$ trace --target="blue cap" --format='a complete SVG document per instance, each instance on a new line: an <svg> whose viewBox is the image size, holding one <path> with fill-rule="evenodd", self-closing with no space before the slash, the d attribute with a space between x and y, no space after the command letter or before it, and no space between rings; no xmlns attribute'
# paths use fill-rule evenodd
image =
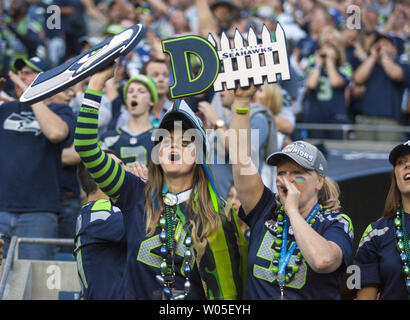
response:
<svg viewBox="0 0 410 320"><path fill-rule="evenodd" d="M50 61L46 59L44 59L37 57L33 57L29 59L23 58L18 58L14 63L14 67L16 71L17 71L21 70L24 66L27 66L33 70L37 72L44 72L52 68L52 65Z"/></svg>

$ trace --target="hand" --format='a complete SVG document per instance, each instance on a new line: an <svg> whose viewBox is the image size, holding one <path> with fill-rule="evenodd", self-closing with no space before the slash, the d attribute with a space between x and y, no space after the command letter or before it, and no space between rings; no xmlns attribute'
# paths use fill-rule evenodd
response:
<svg viewBox="0 0 410 320"><path fill-rule="evenodd" d="M293 183L289 182L286 178L282 176L277 176L277 185L280 201L284 207L285 211L289 216L295 213L295 212L299 212L299 202L300 194L299 190L295 187Z"/></svg>
<svg viewBox="0 0 410 320"><path fill-rule="evenodd" d="M337 56L336 51L332 48L329 47L324 50L326 57L326 63L332 63L334 64L337 58Z"/></svg>
<svg viewBox="0 0 410 320"><path fill-rule="evenodd" d="M240 98L252 98L258 89L256 86L251 83L249 87L245 88L238 87L235 91L235 97Z"/></svg>
<svg viewBox="0 0 410 320"><path fill-rule="evenodd" d="M252 84L250 84L250 86L246 88L242 88L238 87L235 91L235 95L234 100L231 106L231 110L234 111L238 108L248 108L250 107L250 103L252 98L258 89L257 87Z"/></svg>
<svg viewBox="0 0 410 320"><path fill-rule="evenodd" d="M200 112L205 118L208 122L209 121L214 127L216 122L219 118L219 117L216 111L216 110L209 102L205 101L202 101L198 103L198 109Z"/></svg>
<svg viewBox="0 0 410 320"><path fill-rule="evenodd" d="M102 91L103 87L104 89L105 82L114 76L116 67L117 67L117 61L111 66L107 67L107 68L96 73L92 75L89 81L88 88L98 91Z"/></svg>
<svg viewBox="0 0 410 320"><path fill-rule="evenodd" d="M28 87L20 78L17 74L11 71L10 70L8 74L12 82L14 83L15 87L16 96L19 98L24 92L27 88Z"/></svg>
<svg viewBox="0 0 410 320"><path fill-rule="evenodd" d="M315 64L322 67L323 65L324 60L322 56L320 51L319 50L315 52Z"/></svg>
<svg viewBox="0 0 410 320"><path fill-rule="evenodd" d="M134 162L131 167L127 167L127 170L136 176L141 178L144 182L148 179L148 170L147 166L143 165L138 162Z"/></svg>
<svg viewBox="0 0 410 320"><path fill-rule="evenodd" d="M376 44L372 46L370 50L370 57L371 57L376 60L380 57L380 48L378 44Z"/></svg>
<svg viewBox="0 0 410 320"><path fill-rule="evenodd" d="M354 55L359 58L362 57L363 57L367 56L365 51L360 43L360 42L357 41L353 43L354 49L355 47L354 51Z"/></svg>

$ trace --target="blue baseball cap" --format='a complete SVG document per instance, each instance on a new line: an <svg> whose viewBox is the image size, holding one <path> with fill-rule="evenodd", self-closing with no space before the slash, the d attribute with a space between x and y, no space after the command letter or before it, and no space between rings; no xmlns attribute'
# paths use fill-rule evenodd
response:
<svg viewBox="0 0 410 320"><path fill-rule="evenodd" d="M14 63L14 67L16 71L17 71L21 70L24 66L27 66L33 70L37 72L44 72L52 68L52 65L50 61L46 59L44 59L37 57L33 57L29 59L23 58L18 58Z"/></svg>

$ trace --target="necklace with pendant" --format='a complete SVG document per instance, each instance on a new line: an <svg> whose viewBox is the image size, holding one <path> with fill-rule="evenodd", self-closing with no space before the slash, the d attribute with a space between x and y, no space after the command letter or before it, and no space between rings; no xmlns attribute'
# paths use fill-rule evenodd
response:
<svg viewBox="0 0 410 320"><path fill-rule="evenodd" d="M406 217L401 206L400 205L396 213L396 218L394 219L394 223L396 231L397 249L399 253L402 264L402 270L405 282L406 287L409 295L408 297L410 300L410 260L409 239L407 234L406 221L405 223Z"/></svg>
<svg viewBox="0 0 410 320"><path fill-rule="evenodd" d="M296 241L292 241L288 249L287 245L288 225L288 220L282 205L277 216L277 221L278 225L276 229L276 238L273 249L274 253L273 254L274 257L272 261L273 266L272 270L276 277L280 290L280 297L282 301L284 298L284 289L285 283L289 283L294 277L299 270L299 266L302 262L302 255L297 245ZM321 205L316 204L312 209L306 218L306 220L311 226L316 222L315 217L320 215L323 209ZM294 261L295 265L288 265L292 255L296 256Z"/></svg>
<svg viewBox="0 0 410 320"><path fill-rule="evenodd" d="M190 266L193 255L191 251L192 241L191 237L188 234L185 238L184 242L186 249L184 253L184 259L185 263L182 269L185 280L183 291L175 289L175 254L177 241L175 238L178 221L176 214L176 208L178 204L178 195L168 192L163 197L164 204L159 224L161 228L160 237L162 244L160 251L163 260L160 266L161 275L157 275L156 278L159 283L163 288L163 298L167 300L182 300L186 298L189 292L191 284L189 279L191 272L191 268Z"/></svg>

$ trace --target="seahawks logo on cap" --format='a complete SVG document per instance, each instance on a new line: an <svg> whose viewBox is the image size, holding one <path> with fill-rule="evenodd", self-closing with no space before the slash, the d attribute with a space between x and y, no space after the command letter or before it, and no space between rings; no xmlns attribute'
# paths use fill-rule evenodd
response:
<svg viewBox="0 0 410 320"><path fill-rule="evenodd" d="M33 82L26 90L20 98L20 102L31 104L43 100L48 97L52 96L66 89L84 79L90 75L108 66L118 57L129 53L137 44L145 34L145 26L140 23L125 30L119 34L103 41L89 50L61 65L45 72L40 73Z"/></svg>

